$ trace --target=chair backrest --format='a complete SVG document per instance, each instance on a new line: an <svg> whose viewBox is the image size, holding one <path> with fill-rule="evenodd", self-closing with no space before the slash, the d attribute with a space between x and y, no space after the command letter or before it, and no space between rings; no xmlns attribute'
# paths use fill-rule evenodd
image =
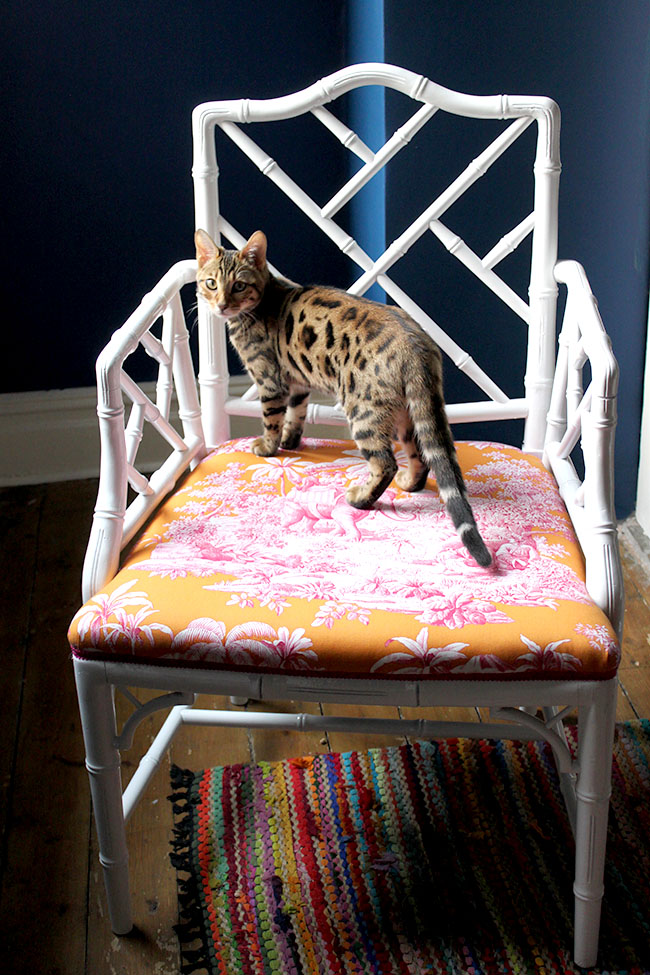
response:
<svg viewBox="0 0 650 975"><path fill-rule="evenodd" d="M525 419L523 448L542 456L556 355L555 325L557 290L554 269L557 253L557 213L559 174L559 109L549 98L513 95L473 96L453 92L407 70L384 64L363 64L345 68L300 92L274 99L217 101L200 104L193 113L195 209L197 225L228 246L241 247L255 227L237 228L226 197L221 212L215 129L229 139L355 266L356 279L348 291L361 296L375 283L425 328L454 363L478 388L477 401L447 404L451 422ZM411 247L430 231L478 280L518 316L527 332L526 368L518 396L508 396L481 365L480 351L466 350L399 285L391 272ZM398 153L408 153L410 139L440 111L457 116L494 121L494 134L479 155L462 165L458 174L420 213L406 216L398 236L375 261L336 220L343 207ZM446 211L510 149L532 122L538 126L533 172L532 208L482 256L478 255L445 221ZM269 130L263 123L288 121L310 113L349 151L360 158L362 165L324 205L320 205L253 139ZM257 415L262 412L253 389L238 398L228 398L228 369L224 325L199 303L200 383L204 433L209 447L228 438L229 415ZM326 105L362 85L382 85L411 98L419 107L375 153ZM494 269L529 236L531 240L528 300L523 299ZM345 423L345 417L338 406L312 405L306 421ZM418 163L418 179L425 180L428 172Z"/></svg>

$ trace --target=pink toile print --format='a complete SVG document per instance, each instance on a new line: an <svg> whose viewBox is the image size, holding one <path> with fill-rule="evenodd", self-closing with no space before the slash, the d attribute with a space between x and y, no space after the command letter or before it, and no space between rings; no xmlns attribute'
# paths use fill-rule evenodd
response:
<svg viewBox="0 0 650 975"><path fill-rule="evenodd" d="M359 479L360 459L357 450L346 450L334 461L302 460L293 454L256 460L247 467L235 458L217 475L208 475L193 486L190 498L178 510L179 517L167 525L164 538L132 568L171 578L184 574L206 578L206 589L229 593L240 605L269 606L278 616L297 598L323 603L353 604L364 610L359 621L379 608L407 614L424 623L455 628L511 622L508 605L551 606L559 600L589 601L584 584L562 561L563 547L559 542L550 550L543 533L567 534L566 518L555 494L548 498L548 474L489 445L485 462L465 474L482 535L495 555L495 567L488 571L478 568L456 533L436 491L428 490L414 496L389 487L374 509L359 511L345 501L346 490ZM317 606L311 625L322 625L327 614ZM331 627L335 618L331 614L326 625Z"/></svg>

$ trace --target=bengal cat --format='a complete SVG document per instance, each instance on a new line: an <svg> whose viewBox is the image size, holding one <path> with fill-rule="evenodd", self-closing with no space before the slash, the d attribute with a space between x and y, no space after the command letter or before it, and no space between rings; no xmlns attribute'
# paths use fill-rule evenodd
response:
<svg viewBox="0 0 650 975"><path fill-rule="evenodd" d="M199 295L220 315L228 319L229 336L259 391L263 417L263 435L254 441L251 449L259 456L273 456L280 448L295 450L300 444L311 388L335 395L345 412L352 435L368 465L369 477L363 485L350 488L345 499L356 508L367 509L375 503L394 478L401 489L412 492L424 489L430 469L435 475L439 492L461 540L479 565L488 567L493 559L478 531L468 499L446 415L442 389L442 362L439 348L411 317L397 307L379 304L330 287L297 285L272 275L266 263L267 241L262 231L256 231L240 251L227 250L215 244L203 229L195 233L198 266L197 279ZM407 469L398 471L392 444L395 432L408 458Z"/></svg>

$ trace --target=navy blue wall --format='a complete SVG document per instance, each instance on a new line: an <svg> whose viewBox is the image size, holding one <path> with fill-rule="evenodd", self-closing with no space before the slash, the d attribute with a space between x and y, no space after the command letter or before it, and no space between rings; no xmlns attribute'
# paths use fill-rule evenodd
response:
<svg viewBox="0 0 650 975"><path fill-rule="evenodd" d="M648 246L650 227L650 73L649 69L650 1L640 0L541 3L537 0L495 0L482 4L452 0L385 0L385 59L420 72L446 87L482 95L501 92L546 94L556 99L562 110L562 161L559 258L574 258L584 263L622 370L617 439L617 502L620 515L630 514L635 502L648 298ZM457 277L455 292L440 296L443 274L431 269L429 254L444 254L434 240L414 256L413 272L404 271L405 284L419 288L432 313L470 333L473 325L462 318L468 297ZM514 341L502 347L491 344L489 322L479 320L481 354L506 385L515 345L516 324L506 321ZM405 206L411 212L418 189L412 182L400 188L398 177L389 182L388 238L403 226ZM478 241L490 246L490 228L498 214L480 189L473 215L478 219ZM518 180L510 186L512 213L504 213L504 223L524 216L526 188ZM447 154L445 139L452 131L443 124L438 129L437 158ZM463 232L463 208L450 210L449 224ZM471 135L461 135L460 151L471 151ZM440 261L445 273L454 261ZM507 269L517 280L517 266ZM427 129L435 131L437 117ZM450 369L447 383L453 385Z"/></svg>
<svg viewBox="0 0 650 975"><path fill-rule="evenodd" d="M275 96L299 89L344 65L347 57L344 0L285 0L280 4L251 0L238 4L200 0L189 3L131 0L79 3L74 0L26 0L8 7L3 16L2 61L9 78L11 102L3 132L3 240L2 306L11 354L1 357L0 392L93 385L95 359L107 339L172 262L193 255L190 115L194 105L211 98ZM325 170L334 187L345 181L344 163L329 157L331 138L316 125L312 151L304 150L296 163L298 177ZM336 279L343 274L333 254L307 242L294 260L295 274ZM257 228L257 211L266 200L242 186L249 205L238 225L244 233ZM277 241L269 227L275 263L284 268L288 241Z"/></svg>

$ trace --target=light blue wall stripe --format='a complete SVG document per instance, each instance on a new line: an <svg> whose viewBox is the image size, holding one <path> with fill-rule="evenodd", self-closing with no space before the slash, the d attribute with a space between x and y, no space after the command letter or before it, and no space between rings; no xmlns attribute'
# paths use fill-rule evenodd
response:
<svg viewBox="0 0 650 975"><path fill-rule="evenodd" d="M386 221L385 216L386 194L385 174L383 170L350 202L350 232L364 250L375 260L383 251L386 243ZM348 63L384 62L384 0L348 0ZM370 86L358 89L351 95L350 116L350 125L374 152L385 142L385 92L382 86ZM382 301L386 298L383 291L376 284L366 295L371 298ZM351 157L351 172L356 171L361 164L357 157Z"/></svg>

